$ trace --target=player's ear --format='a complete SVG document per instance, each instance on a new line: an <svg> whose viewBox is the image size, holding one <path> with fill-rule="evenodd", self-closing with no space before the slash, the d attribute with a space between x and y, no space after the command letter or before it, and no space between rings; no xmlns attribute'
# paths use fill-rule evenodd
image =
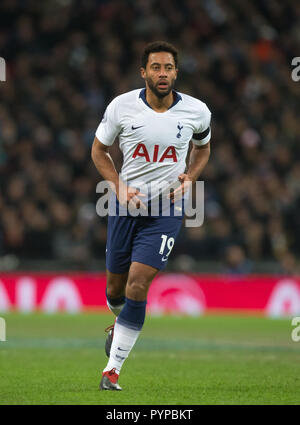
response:
<svg viewBox="0 0 300 425"><path fill-rule="evenodd" d="M141 76L144 80L145 78L145 76L146 72L144 68L142 66L140 69Z"/></svg>

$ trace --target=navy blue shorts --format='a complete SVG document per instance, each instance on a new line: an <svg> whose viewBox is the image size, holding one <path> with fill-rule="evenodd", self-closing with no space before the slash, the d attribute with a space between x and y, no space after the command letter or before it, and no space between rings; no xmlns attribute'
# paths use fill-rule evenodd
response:
<svg viewBox="0 0 300 425"><path fill-rule="evenodd" d="M183 217L152 217L112 216L108 216L108 222L106 256L106 268L113 273L123 273L128 271L132 262L139 262L153 267L162 270L166 265L183 221Z"/></svg>

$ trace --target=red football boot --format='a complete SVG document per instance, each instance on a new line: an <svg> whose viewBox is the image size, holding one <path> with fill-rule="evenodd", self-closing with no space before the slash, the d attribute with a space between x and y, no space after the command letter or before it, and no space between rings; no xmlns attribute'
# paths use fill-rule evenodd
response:
<svg viewBox="0 0 300 425"><path fill-rule="evenodd" d="M106 371L102 373L102 377L99 388L101 390L114 390L118 391L122 390L122 389L118 383L118 380L119 376L116 372L114 368L109 371Z"/></svg>

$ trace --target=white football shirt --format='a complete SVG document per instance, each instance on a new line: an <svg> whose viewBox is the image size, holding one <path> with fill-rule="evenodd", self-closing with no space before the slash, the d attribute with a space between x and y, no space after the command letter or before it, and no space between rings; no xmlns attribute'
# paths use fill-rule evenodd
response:
<svg viewBox="0 0 300 425"><path fill-rule="evenodd" d="M146 88L131 91L114 98L107 108L103 118L96 131L96 136L99 141L108 146L112 145L117 137L119 138L119 145L123 155L123 164L120 176L127 184L133 187L139 187L143 184L148 186L152 181L166 186L178 180L178 176L185 171L187 154L190 140L197 145L203 145L209 142L211 133L210 128L211 113L205 103L191 96L174 91L174 102L168 110L162 113L155 112L146 101Z"/></svg>

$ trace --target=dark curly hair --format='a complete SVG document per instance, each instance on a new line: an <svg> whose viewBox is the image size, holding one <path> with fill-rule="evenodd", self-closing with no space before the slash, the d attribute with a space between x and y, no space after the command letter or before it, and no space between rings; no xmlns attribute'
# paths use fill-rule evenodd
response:
<svg viewBox="0 0 300 425"><path fill-rule="evenodd" d="M149 56L150 53L159 52L168 52L172 54L173 55L176 68L177 68L178 60L178 50L171 44L167 42L163 41L154 41L156 42L149 43L145 48L142 57L142 67L145 68L147 64Z"/></svg>

